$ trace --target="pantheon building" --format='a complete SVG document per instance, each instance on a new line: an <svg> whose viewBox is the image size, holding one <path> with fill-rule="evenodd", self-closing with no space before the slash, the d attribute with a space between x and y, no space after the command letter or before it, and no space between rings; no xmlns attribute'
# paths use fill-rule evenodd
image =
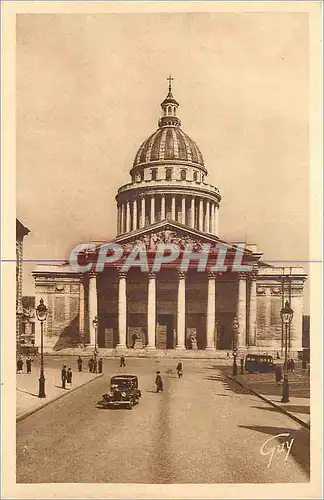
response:
<svg viewBox="0 0 324 500"><path fill-rule="evenodd" d="M216 273L208 262L204 272L198 272L197 266L190 267L184 273L176 260L156 272L142 272L138 267L123 272L118 264L106 266L102 272L80 273L68 263L60 265L40 265L34 272L36 304L43 298L49 312L44 327L44 345L47 352L69 349L86 349L90 354L97 345L101 354L140 354L150 356L174 352L178 355L199 356L217 355L217 351L230 351L235 347L244 352L266 352L273 353L282 351L284 339L280 311L285 301L289 300L294 313L289 336L291 355L302 348L303 287L307 277L301 267L275 267L264 262L256 244L245 244L244 261L249 267L249 272L235 272L231 269ZM136 245L144 245L149 256L159 242L174 243L182 248L189 244L198 254L207 243L213 248L220 243L226 245L230 256L236 253L238 242L223 242L220 231L221 195L218 188L208 183L208 170L199 147L182 129L178 113L179 104L173 95L170 78L168 94L161 105L162 113L156 130L140 145L131 168L129 182L120 187L116 196L117 210L117 232L114 242L120 244L127 253ZM40 325L37 321L35 345L40 345Z"/></svg>

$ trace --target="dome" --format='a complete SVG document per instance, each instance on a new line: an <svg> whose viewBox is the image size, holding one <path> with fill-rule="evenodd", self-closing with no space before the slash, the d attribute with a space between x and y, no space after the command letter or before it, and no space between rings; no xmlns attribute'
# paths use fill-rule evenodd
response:
<svg viewBox="0 0 324 500"><path fill-rule="evenodd" d="M161 127L157 130L147 139L143 143L140 147L137 153L133 164L133 168L139 165L146 164L152 162L157 162L166 160L173 161L183 162L191 164L196 164L204 168L204 162L202 154L195 142L178 127L176 126L166 126Z"/></svg>

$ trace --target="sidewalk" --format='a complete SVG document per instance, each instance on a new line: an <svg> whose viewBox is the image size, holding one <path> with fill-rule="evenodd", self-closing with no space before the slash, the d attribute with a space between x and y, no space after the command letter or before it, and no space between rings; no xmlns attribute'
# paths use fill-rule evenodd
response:
<svg viewBox="0 0 324 500"><path fill-rule="evenodd" d="M45 388L46 398L38 398L39 376L39 367L33 367L32 373L28 375L26 373L16 374L16 392L17 396L16 403L16 420L19 421L55 400L69 393L91 381L103 375L101 374L95 374L84 371L82 372L73 372L72 384L71 388L62 389L61 384L61 370L59 369L48 367L45 370Z"/></svg>
<svg viewBox="0 0 324 500"><path fill-rule="evenodd" d="M275 382L275 377L274 373L247 373L233 377L231 369L227 368L225 372L228 377L256 394L264 400L273 406L287 414L292 418L300 423L305 427L310 428L310 382L309 377L306 373L299 370L289 374L289 403L281 403L282 393L282 381L278 386ZM240 373L240 367L237 372Z"/></svg>

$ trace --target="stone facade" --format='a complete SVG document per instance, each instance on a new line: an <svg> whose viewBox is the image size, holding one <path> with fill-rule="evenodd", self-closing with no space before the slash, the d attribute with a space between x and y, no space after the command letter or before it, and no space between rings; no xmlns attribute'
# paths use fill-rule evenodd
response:
<svg viewBox="0 0 324 500"><path fill-rule="evenodd" d="M295 312L289 335L291 353L302 349L302 332L303 286L306 276L301 268L276 268L263 262L255 244L245 245L244 258L250 269L249 273L215 272L209 261L204 272L200 272L192 265L185 274L177 262L172 262L157 273L131 269L126 273L117 265L107 265L102 272L77 273L67 264L63 266L40 266L34 273L37 303L42 296L49 310L45 328L45 349L58 350L68 347L104 348L124 352L139 348L151 353L157 349L210 351L227 350L237 347L242 351L282 351L283 335L280 312L285 300L289 300ZM217 188L204 182L208 174L199 148L180 128L181 123L177 115L178 105L170 86L167 97L162 103L163 114L158 124L159 128L140 146L130 173L131 181L120 188L116 196L117 210L117 235L114 241L126 252L131 252L135 245L142 245L150 256L160 243L173 243L182 251L188 243L198 254L202 252L205 244L215 245L222 243L234 254L238 245L220 240L219 211L221 197ZM238 335L234 338L232 324L234 318L238 319ZM94 330L92 320L98 316L98 330ZM39 330L36 330L36 343L39 342Z"/></svg>
<svg viewBox="0 0 324 500"><path fill-rule="evenodd" d="M16 218L16 344L17 350L19 353L20 345L20 341L22 329L22 323L23 307L22 303L23 287L23 243L24 237L31 231L26 227Z"/></svg>

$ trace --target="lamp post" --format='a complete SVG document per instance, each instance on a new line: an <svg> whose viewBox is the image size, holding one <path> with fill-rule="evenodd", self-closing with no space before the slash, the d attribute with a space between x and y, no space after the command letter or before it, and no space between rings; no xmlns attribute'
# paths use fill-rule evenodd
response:
<svg viewBox="0 0 324 500"><path fill-rule="evenodd" d="M95 332L95 342L94 355L95 360L97 356L97 334L98 324L98 320L97 315L92 322Z"/></svg>
<svg viewBox="0 0 324 500"><path fill-rule="evenodd" d="M238 320L235 316L232 322L233 342L233 376L236 376L237 374L237 337L239 326Z"/></svg>
<svg viewBox="0 0 324 500"><path fill-rule="evenodd" d="M288 329L291 323L293 316L294 312L290 306L289 301L285 301L285 306L281 309L280 313L282 322L285 328L285 354L284 369L283 392L281 402L285 403L289 402L289 391L288 368Z"/></svg>
<svg viewBox="0 0 324 500"><path fill-rule="evenodd" d="M39 388L39 392L38 397L40 398L44 398L46 397L45 390L45 383L44 368L43 345L43 324L47 317L48 310L44 303L43 299L41 298L39 304L36 309L36 315L41 324L41 365L40 369Z"/></svg>

